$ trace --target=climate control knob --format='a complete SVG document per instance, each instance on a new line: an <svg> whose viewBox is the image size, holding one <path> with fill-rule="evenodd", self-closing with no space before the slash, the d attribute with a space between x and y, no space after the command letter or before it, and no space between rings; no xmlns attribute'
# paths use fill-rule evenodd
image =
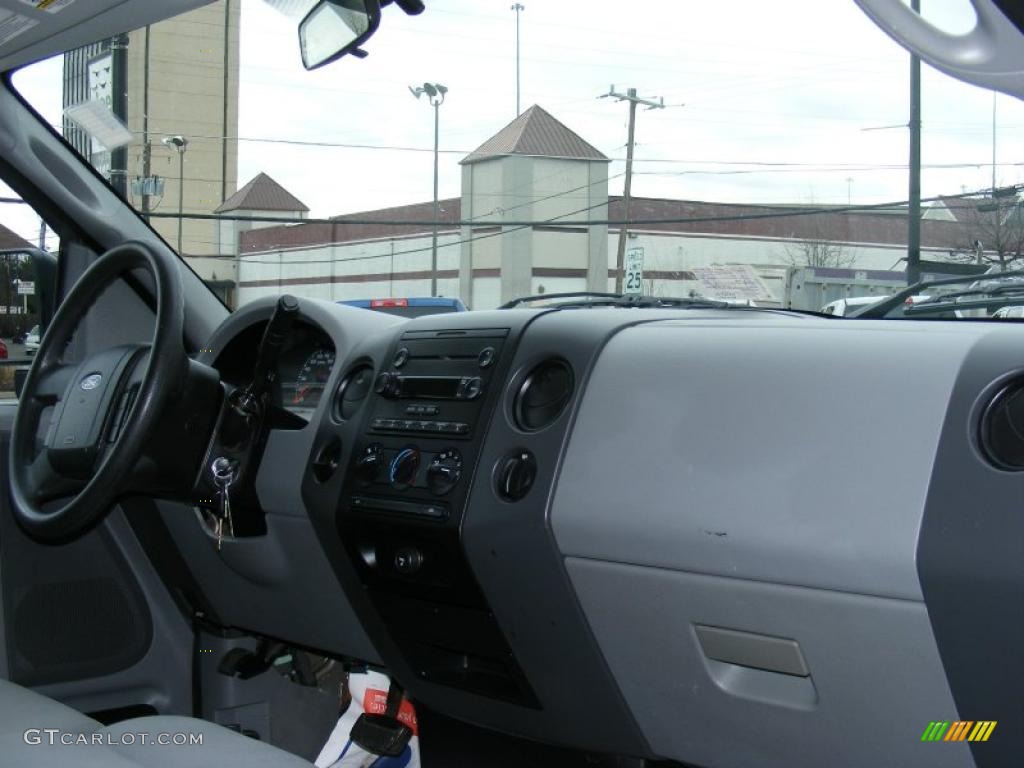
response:
<svg viewBox="0 0 1024 768"><path fill-rule="evenodd" d="M356 460L356 471L360 479L366 483L371 483L375 481L384 465L384 458L381 444L375 443L366 447L363 454Z"/></svg>
<svg viewBox="0 0 1024 768"><path fill-rule="evenodd" d="M403 489L413 484L416 478L420 463L420 451L414 447L408 447L399 451L391 461L388 471L388 479L390 484L397 489Z"/></svg>
<svg viewBox="0 0 1024 768"><path fill-rule="evenodd" d="M461 476L462 468L462 457L458 450L450 447L434 457L426 470L426 478L429 489L436 495L444 495L454 488Z"/></svg>

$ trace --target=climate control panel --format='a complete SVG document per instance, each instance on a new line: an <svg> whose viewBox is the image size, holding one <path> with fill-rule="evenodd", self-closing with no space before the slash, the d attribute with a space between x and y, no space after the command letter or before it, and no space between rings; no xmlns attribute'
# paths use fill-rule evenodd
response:
<svg viewBox="0 0 1024 768"><path fill-rule="evenodd" d="M438 452L424 450L415 445L406 445L398 449L386 447L377 441L365 447L355 463L356 471L361 484L367 487L380 486L379 490L384 490L385 485L389 490L402 491L412 488L429 490L432 494L440 496L447 494L457 486L462 476L463 460L461 452L456 447L447 447Z"/></svg>

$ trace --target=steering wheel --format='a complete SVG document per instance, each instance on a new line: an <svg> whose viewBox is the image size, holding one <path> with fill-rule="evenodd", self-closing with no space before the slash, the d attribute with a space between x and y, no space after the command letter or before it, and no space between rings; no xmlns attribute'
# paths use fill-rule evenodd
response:
<svg viewBox="0 0 1024 768"><path fill-rule="evenodd" d="M57 310L32 363L21 394L12 436L8 465L14 516L29 535L41 540L65 540L84 532L108 513L150 440L163 410L171 403L181 386L188 363L183 337L184 301L178 262L168 250L157 251L140 242L127 242L106 252L81 275ZM150 344L126 344L99 351L75 365L62 362L63 354L79 323L101 293L130 270L144 269L151 275L156 289L156 328ZM53 409L45 435L40 432L43 413Z"/></svg>

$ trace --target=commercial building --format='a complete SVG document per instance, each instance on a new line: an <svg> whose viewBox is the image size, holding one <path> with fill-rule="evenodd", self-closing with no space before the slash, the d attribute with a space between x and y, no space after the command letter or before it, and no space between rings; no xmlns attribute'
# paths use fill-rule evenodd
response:
<svg viewBox="0 0 1024 768"><path fill-rule="evenodd" d="M130 144L111 153L65 116L64 136L143 214L154 213L149 222L169 243L178 247L179 198L182 212L210 214L237 192L238 81L240 0L221 0L181 16L67 53L64 60L63 99L64 108L89 100L103 101L134 135ZM208 220L183 219L180 251L187 256L215 255L220 251L215 227ZM212 280L215 262L198 259L191 264L205 279ZM183 156L162 140L179 135L187 140Z"/></svg>
<svg viewBox="0 0 1024 768"><path fill-rule="evenodd" d="M580 290L610 290L614 287L617 226L602 224L627 219L640 223L629 227L627 250L643 254L643 293L678 296L708 292L709 279L717 273L737 275L750 286L750 299L781 304L788 269L797 266L848 266L863 272L900 270L906 253L907 213L905 208L852 211L837 206L835 212L808 214L793 206L750 205L633 197L627 218L622 198L608 195L608 158L540 107L533 106L462 160L462 196L439 201L438 294L459 297L473 309L491 308L518 296ZM239 238L239 302L288 291L335 300L373 297L430 295L432 202L423 203L344 215L325 222L266 227L242 232ZM922 251L924 259L943 260L964 236L956 217L944 214L922 219Z"/></svg>

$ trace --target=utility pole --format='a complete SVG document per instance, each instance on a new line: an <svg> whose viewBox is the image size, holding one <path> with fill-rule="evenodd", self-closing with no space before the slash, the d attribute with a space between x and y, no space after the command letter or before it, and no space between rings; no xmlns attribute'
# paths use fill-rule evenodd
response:
<svg viewBox="0 0 1024 768"><path fill-rule="evenodd" d="M151 174L151 144L149 132L150 51L151 39L151 30L150 25L146 25L144 33L143 72L143 103L142 126L143 133L142 162L142 175L141 214L148 223L150 208L150 197L146 192L146 185Z"/></svg>
<svg viewBox="0 0 1024 768"><path fill-rule="evenodd" d="M911 285L920 281L920 259L921 189L920 185L921 177L921 69L919 56L911 53L910 80L910 118L909 122L910 140L909 179L908 236L907 269L907 284ZM913 11L920 13L920 0L911 0L911 7Z"/></svg>
<svg viewBox="0 0 1024 768"><path fill-rule="evenodd" d="M613 84L608 93L598 97L603 98L611 97L619 101L629 101L629 110L628 131L623 200L623 218L624 222L620 227L617 247L615 284L614 293L621 293L624 270L624 257L630 211L632 170L635 138L635 124L637 103L647 105L648 110L664 108L664 102L662 96L656 100L639 98L635 88L628 88L625 94L616 91Z"/></svg>
<svg viewBox="0 0 1024 768"><path fill-rule="evenodd" d="M525 10L525 6L517 2L511 6L511 10L515 12L516 18L516 116L518 117L521 111L520 106L520 13Z"/></svg>

